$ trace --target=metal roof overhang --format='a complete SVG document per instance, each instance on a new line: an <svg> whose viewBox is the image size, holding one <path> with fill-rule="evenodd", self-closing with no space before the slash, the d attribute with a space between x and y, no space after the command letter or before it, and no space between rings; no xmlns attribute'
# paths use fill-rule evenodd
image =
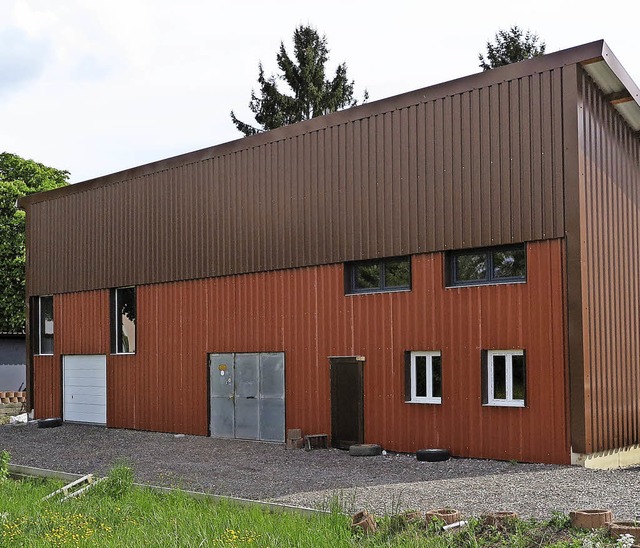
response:
<svg viewBox="0 0 640 548"><path fill-rule="evenodd" d="M611 104L626 121L635 132L640 131L640 91L605 43L602 44L602 56L582 62L582 66L600 89Z"/></svg>

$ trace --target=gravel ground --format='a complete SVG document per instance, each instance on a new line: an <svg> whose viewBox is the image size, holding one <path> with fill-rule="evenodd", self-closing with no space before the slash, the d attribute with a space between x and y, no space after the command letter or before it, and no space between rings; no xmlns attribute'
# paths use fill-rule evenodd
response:
<svg viewBox="0 0 640 548"><path fill-rule="evenodd" d="M553 511L567 512L581 508L607 508L612 510L616 519L632 519L640 514L640 467L609 471L596 471L575 467L501 462L473 459L458 459L437 463L418 462L412 455L400 454L372 457L350 457L347 452L338 450L286 450L283 445L146 432L67 424L54 429L40 429L31 424L24 426L0 426L0 448L11 452L11 463L77 473L105 474L114 463L122 459L131 465L139 482L208 492L223 495L290 504L312 508L325 508L335 499L349 512L364 508L376 514L391 513L407 509L425 510L445 506L457 508L465 515L478 515L487 511L512 510L524 517L549 518Z"/></svg>

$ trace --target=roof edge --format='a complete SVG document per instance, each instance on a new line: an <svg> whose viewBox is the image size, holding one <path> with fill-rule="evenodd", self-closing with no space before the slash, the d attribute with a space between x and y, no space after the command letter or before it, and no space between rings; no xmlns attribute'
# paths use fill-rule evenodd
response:
<svg viewBox="0 0 640 548"><path fill-rule="evenodd" d="M606 43L603 42L602 57L612 71L625 87L636 103L640 106L640 90L626 70L618 60Z"/></svg>
<svg viewBox="0 0 640 548"><path fill-rule="evenodd" d="M361 105L269 131L156 161L45 192L27 195L18 201L18 206L23 209L32 204L109 185L163 171L179 165L184 165L263 145L348 122L355 121L376 114L380 114L413 105L480 88L549 70L600 58L604 59L619 78L634 96L636 101L640 100L638 88L603 40L592 42L482 72L469 75Z"/></svg>

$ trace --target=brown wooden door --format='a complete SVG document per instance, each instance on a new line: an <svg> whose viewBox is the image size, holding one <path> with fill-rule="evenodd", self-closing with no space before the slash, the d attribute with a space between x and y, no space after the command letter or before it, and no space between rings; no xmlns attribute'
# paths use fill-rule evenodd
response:
<svg viewBox="0 0 640 548"><path fill-rule="evenodd" d="M364 359L355 357L342 357L338 358L330 358L331 402L331 443L334 448L348 449L350 445L363 443L364 439L364 381L363 383Z"/></svg>

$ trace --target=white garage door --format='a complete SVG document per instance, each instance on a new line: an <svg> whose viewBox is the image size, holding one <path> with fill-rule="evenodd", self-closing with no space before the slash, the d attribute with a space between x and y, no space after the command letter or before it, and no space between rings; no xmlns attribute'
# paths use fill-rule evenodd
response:
<svg viewBox="0 0 640 548"><path fill-rule="evenodd" d="M98 424L106 424L106 355L75 355L63 357L63 417L65 421L82 422Z"/></svg>

